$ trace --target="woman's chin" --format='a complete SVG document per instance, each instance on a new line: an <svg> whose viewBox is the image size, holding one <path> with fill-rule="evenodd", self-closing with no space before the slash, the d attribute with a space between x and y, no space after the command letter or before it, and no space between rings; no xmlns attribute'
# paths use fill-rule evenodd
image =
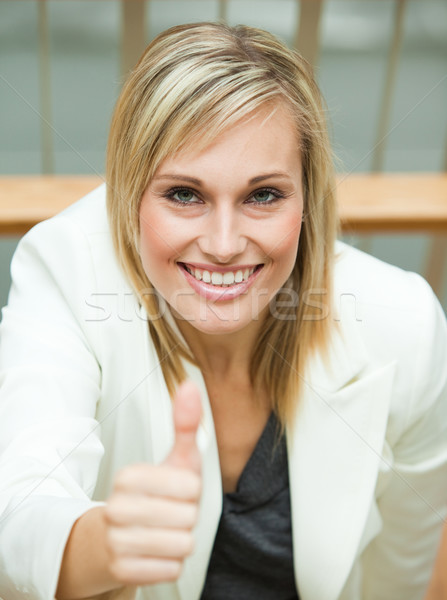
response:
<svg viewBox="0 0 447 600"><path fill-rule="evenodd" d="M226 335L242 331L249 326L251 329L256 321L251 318L233 317L223 314L213 308L208 311L205 317L194 319L186 319L179 315L175 315L176 320L180 328L186 327L189 330L195 330L201 333L209 335Z"/></svg>

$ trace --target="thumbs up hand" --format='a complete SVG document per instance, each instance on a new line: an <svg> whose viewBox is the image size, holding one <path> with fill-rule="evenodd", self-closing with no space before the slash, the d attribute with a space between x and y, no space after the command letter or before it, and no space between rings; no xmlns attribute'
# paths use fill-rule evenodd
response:
<svg viewBox="0 0 447 600"><path fill-rule="evenodd" d="M116 477L113 490L105 509L106 533L110 576L116 583L131 585L146 585L176 580L180 575L184 559L192 553L194 545L192 531L197 519L201 488L201 467L200 454L196 444L196 435L201 415L200 392L192 382L185 382L179 387L174 403L174 418L175 438L172 451L161 465L139 464L126 467Z"/></svg>
<svg viewBox="0 0 447 600"><path fill-rule="evenodd" d="M182 384L177 393L174 405L174 417L175 439L174 445L170 454L164 463L174 467L189 469L200 475L200 455L196 443L196 434L200 422L201 412L201 404L199 391L195 385L190 380Z"/></svg>

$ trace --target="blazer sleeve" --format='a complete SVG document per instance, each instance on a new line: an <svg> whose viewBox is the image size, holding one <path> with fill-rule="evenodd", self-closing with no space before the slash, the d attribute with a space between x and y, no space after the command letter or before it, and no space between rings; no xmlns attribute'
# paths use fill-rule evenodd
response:
<svg viewBox="0 0 447 600"><path fill-rule="evenodd" d="M386 440L378 489L377 504L381 521L381 532L366 551L363 596L366 600L394 600L398 598L409 600L419 600L423 597L433 566L447 506L447 334L446 319L443 311L428 285L416 275L419 281L414 290L420 290L418 314L407 315L408 331L413 332L406 337L407 351L412 357L412 363L405 365L407 382L404 388L407 395L403 402L408 408L406 414L400 415L404 422L401 433L396 441Z"/></svg>
<svg viewBox="0 0 447 600"><path fill-rule="evenodd" d="M20 243L12 262L12 285L8 305L4 310L0 334L0 597L10 600L47 600L54 598L60 566L67 538L74 523L84 512L96 504L91 500L103 451L99 424L95 419L96 406L101 394L101 370L94 352L94 328L82 319L83 299L94 290L95 278L87 236L65 217L57 217L36 227Z"/></svg>

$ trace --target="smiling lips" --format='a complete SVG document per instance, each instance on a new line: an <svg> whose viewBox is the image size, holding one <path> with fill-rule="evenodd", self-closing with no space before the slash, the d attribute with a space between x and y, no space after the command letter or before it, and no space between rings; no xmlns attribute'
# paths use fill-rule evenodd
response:
<svg viewBox="0 0 447 600"><path fill-rule="evenodd" d="M194 266L182 263L182 266L199 281L219 286L228 286L248 280L249 276L256 270L257 266L249 268L247 267L231 271L227 271L223 272L203 269L195 268Z"/></svg>
<svg viewBox="0 0 447 600"><path fill-rule="evenodd" d="M259 264L251 267L246 266L233 270L226 269L221 271L215 271L206 269L190 264L182 263L178 263L191 287L200 295L207 299L216 301L223 300L230 300L244 293L254 280L262 269L263 265Z"/></svg>

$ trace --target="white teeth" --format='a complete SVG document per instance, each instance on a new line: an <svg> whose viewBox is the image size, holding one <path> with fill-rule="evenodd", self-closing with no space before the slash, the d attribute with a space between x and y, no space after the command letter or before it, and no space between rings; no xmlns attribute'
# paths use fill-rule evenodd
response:
<svg viewBox="0 0 447 600"><path fill-rule="evenodd" d="M241 269L234 272L228 271L224 273L216 271L203 270L185 265L186 270L198 280L218 286L229 286L246 281L253 274L257 267L247 268L243 270Z"/></svg>
<svg viewBox="0 0 447 600"><path fill-rule="evenodd" d="M238 270L235 275L235 282L238 283L242 282L243 280L243 274L241 270Z"/></svg>
<svg viewBox="0 0 447 600"><path fill-rule="evenodd" d="M227 285L231 285L234 284L235 280L235 276L233 272L227 272L223 274L223 284Z"/></svg>

